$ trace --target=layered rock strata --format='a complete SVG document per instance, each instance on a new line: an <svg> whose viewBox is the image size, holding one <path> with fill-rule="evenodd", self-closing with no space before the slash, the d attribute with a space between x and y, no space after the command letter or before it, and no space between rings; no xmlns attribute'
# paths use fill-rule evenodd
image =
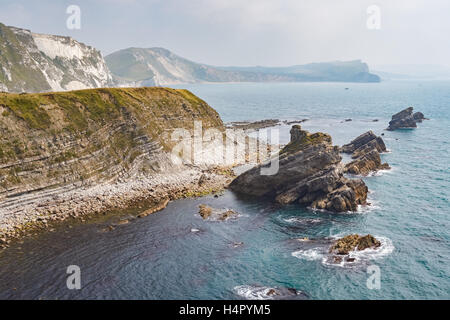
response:
<svg viewBox="0 0 450 320"><path fill-rule="evenodd" d="M294 125L291 130L291 142L281 150L279 157L279 171L273 175L260 175L261 167L268 166L267 162L241 174L230 184L230 188L236 192L253 196L268 198L282 204L297 203L316 209L324 209L335 212L356 211L358 206L366 203L368 188L361 179L349 179L343 176L344 168L341 162L340 150L338 146L333 146L331 137L327 134L319 132L313 134L301 129L301 125Z"/></svg>
<svg viewBox="0 0 450 320"><path fill-rule="evenodd" d="M388 127L387 130L392 131L393 131L400 128L416 128L417 126L418 121L419 123L426 119L423 114L424 113L419 112L413 113L413 107L409 107L393 115Z"/></svg>
<svg viewBox="0 0 450 320"><path fill-rule="evenodd" d="M211 154L215 146L207 143L201 151L204 156L196 163L173 163L172 158L172 149L179 141L172 141L170 132L180 128L189 134L193 132L194 121L200 121L204 129L224 130L224 126L217 112L200 99L188 91L163 88L116 88L112 89L96 89L54 93L26 94L0 93L0 237L18 234L36 225L46 228L47 223L72 217L79 217L112 209L124 208L136 202L145 201L157 204L163 200L208 193L221 188L231 180L231 172L208 163L206 155Z"/></svg>
<svg viewBox="0 0 450 320"><path fill-rule="evenodd" d="M375 171L390 169L389 165L386 163L382 163L380 153L388 151L382 138L375 135L371 130L354 139L348 144L341 147L341 152L350 154L353 160L345 165L344 172L357 175L367 175Z"/></svg>

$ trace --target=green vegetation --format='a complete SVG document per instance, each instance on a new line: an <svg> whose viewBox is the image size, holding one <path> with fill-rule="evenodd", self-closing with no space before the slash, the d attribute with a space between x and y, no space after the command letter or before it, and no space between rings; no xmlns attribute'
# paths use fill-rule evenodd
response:
<svg viewBox="0 0 450 320"><path fill-rule="evenodd" d="M302 150L309 146L319 144L326 142L331 144L332 140L331 136L325 133L318 132L311 134L305 131L305 133L300 140L293 141L286 145L280 152L280 154L285 154L294 153L297 151Z"/></svg>
<svg viewBox="0 0 450 320"><path fill-rule="evenodd" d="M134 160L145 152L145 142L158 142L165 150L170 150L173 143L168 138L172 129L183 128L192 131L195 119L201 121L204 128L216 127L223 128L223 124L218 114L202 100L186 90L178 90L166 88L122 88L92 89L67 92L24 94L0 93L0 183L0 192L9 189L17 191L33 187L40 188L44 185L57 185L73 181L108 178L118 170L131 168Z"/></svg>

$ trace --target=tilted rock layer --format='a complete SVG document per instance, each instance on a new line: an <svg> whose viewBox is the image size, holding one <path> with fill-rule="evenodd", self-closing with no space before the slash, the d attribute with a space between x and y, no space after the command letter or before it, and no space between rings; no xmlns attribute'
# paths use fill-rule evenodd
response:
<svg viewBox="0 0 450 320"><path fill-rule="evenodd" d="M423 122L421 121L426 119L423 114L424 113L419 112L413 113L413 107L409 107L405 109L392 116L392 119L389 123L389 125L387 129L388 130L392 131L401 128L413 128L417 127L417 122Z"/></svg>
<svg viewBox="0 0 450 320"><path fill-rule="evenodd" d="M270 198L282 204L297 203L317 209L324 209L337 212L350 211L356 211L359 204L366 204L368 188L361 179L349 179L344 177L339 147L332 145L332 140L329 135L320 132L312 134L301 129L300 125L294 125L291 130L291 142L280 151L279 170L275 175L260 175L261 166L256 167L240 175L230 184L230 188L237 192L254 196Z"/></svg>
<svg viewBox="0 0 450 320"><path fill-rule="evenodd" d="M341 150L342 152L352 154L352 158L354 160L346 164L344 171L351 174L367 175L372 172L380 170L390 169L389 164L381 162L380 153L388 151L382 138L375 135L372 131L369 131L359 136L348 144L342 146Z"/></svg>
<svg viewBox="0 0 450 320"><path fill-rule="evenodd" d="M176 141L171 141L170 132L178 127L192 133L195 120L202 122L203 128L225 129L218 113L206 103L188 91L163 88L126 88L120 89L94 89L54 93L22 94L0 93L0 233L14 231L15 226L38 220L61 220L69 215L76 217L113 208L121 208L132 202L151 196L158 200L208 191L216 181L222 183L222 176L209 171L209 165L188 166L172 163L171 150ZM200 187L198 180L202 174L209 177Z"/></svg>
<svg viewBox="0 0 450 320"><path fill-rule="evenodd" d="M222 122L216 111L188 91L162 88L125 88L123 89L95 89L55 93L27 94L14 94L0 93L0 201L4 197L59 185L77 182L84 183L104 181L124 175L128 176L141 171L161 172L171 166L168 155L163 150L169 151L172 143L166 133L171 129L177 128L192 129L195 120L201 120L204 128L212 127L223 128Z"/></svg>

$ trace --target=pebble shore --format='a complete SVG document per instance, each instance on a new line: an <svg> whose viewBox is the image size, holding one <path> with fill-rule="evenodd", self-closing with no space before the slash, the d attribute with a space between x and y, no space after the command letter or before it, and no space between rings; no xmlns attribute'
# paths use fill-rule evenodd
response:
<svg viewBox="0 0 450 320"><path fill-rule="evenodd" d="M19 197L10 203L4 204L0 208L0 247L6 248L11 239L35 233L41 230L47 230L51 223L72 218L84 221L89 215L105 213L112 210L124 209L141 202L159 204L163 199L173 200L181 198L200 196L223 190L231 182L233 174L231 170L213 169L204 170L194 167L163 174L155 174L151 176L134 177L128 181L101 184L89 187L78 187L74 185L61 190L57 189L50 193L41 192L28 196Z"/></svg>

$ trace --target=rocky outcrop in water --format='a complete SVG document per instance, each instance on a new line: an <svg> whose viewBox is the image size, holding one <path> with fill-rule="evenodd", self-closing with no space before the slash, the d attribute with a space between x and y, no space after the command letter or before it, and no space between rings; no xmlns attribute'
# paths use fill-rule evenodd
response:
<svg viewBox="0 0 450 320"><path fill-rule="evenodd" d="M264 119L266 120L261 120L253 122L248 121L232 122L227 124L228 129L229 128L247 130L251 131L252 130L258 130L262 129L276 126L280 124L280 120L276 119Z"/></svg>
<svg viewBox="0 0 450 320"><path fill-rule="evenodd" d="M370 148L374 147L380 152L386 152L386 147L381 137L377 137L371 130L367 132L362 134L353 140L348 144L342 146L341 151L345 153L351 154L358 150L358 151L364 148L370 147Z"/></svg>
<svg viewBox="0 0 450 320"><path fill-rule="evenodd" d="M199 215L205 220L223 221L228 220L228 219L237 217L237 212L234 211L229 209L219 209L213 208L204 204L200 204L202 205L199 205Z"/></svg>
<svg viewBox="0 0 450 320"><path fill-rule="evenodd" d="M392 116L392 120L389 123L389 125L387 129L388 130L392 131L401 128L413 128L417 127L417 122L423 122L421 121L426 119L423 114L424 113L419 112L413 113L413 107L409 107L405 109Z"/></svg>
<svg viewBox="0 0 450 320"><path fill-rule="evenodd" d="M230 188L239 193L255 196L269 198L281 204L287 204L296 202L315 209L324 209L335 212L356 211L359 204L365 204L368 190L364 182L359 179L348 179L343 176L343 168L338 146L333 146L331 137L327 134L319 132L313 134L301 129L301 125L294 125L291 130L291 142L280 151L279 170L275 175L260 175L260 165L240 175L230 184Z"/></svg>
<svg viewBox="0 0 450 320"><path fill-rule="evenodd" d="M329 252L340 255L348 255L351 251L355 251L355 250L359 251L364 250L368 248L376 248L380 246L381 242L371 235L369 234L365 236L362 236L355 234L349 235L337 240L330 248Z"/></svg>
<svg viewBox="0 0 450 320"><path fill-rule="evenodd" d="M352 154L352 158L354 160L346 164L344 170L346 173L362 175L367 175L372 172L377 172L375 171L390 169L389 164L381 162L380 153L388 151L382 138L375 135L372 131L369 131L356 138L348 144L342 146L341 150L342 152Z"/></svg>

